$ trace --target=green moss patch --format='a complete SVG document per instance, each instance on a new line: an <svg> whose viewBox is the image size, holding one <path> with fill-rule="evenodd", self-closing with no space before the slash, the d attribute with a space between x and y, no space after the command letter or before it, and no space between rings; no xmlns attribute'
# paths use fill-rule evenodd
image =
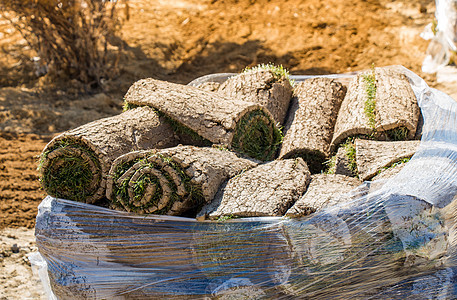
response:
<svg viewBox="0 0 457 300"><path fill-rule="evenodd" d="M234 136L232 141L231 148L236 151L248 156L254 158L264 161L272 160L274 159L279 146L282 142L283 136L280 129L276 127L273 121L263 110L254 110L244 115L238 123L236 127Z"/></svg>
<svg viewBox="0 0 457 300"><path fill-rule="evenodd" d="M94 194L98 190L102 175L100 163L95 153L85 144L75 139L68 138L57 141L54 145L41 155L38 168L41 173L40 181L44 190L51 196L82 202L86 202L86 199ZM49 158L52 152L52 159Z"/></svg>

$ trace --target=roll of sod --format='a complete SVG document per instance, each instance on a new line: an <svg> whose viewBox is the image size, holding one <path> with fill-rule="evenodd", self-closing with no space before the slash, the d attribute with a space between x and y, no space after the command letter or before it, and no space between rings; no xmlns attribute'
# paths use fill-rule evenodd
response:
<svg viewBox="0 0 457 300"><path fill-rule="evenodd" d="M369 183L370 193L374 192L380 189L381 188L389 181L402 171L409 159L403 159L387 167L380 169L376 175L370 179L370 185Z"/></svg>
<svg viewBox="0 0 457 300"><path fill-rule="evenodd" d="M400 140L413 139L415 135L418 123L420 110L418 106L416 98L407 78L404 74L392 67L376 68L372 70L361 73L354 78L348 88L348 91L343 101L336 121L334 133L331 145L333 148L350 136L365 135L384 140Z"/></svg>
<svg viewBox="0 0 457 300"><path fill-rule="evenodd" d="M274 120L269 112L259 104L224 97L216 93L205 91L195 87L177 84L151 79L144 79L134 83L125 96L126 106L141 106L146 105L152 107L167 118L176 127L184 128L183 132L190 131L215 144L220 144L246 155L261 160L270 160L274 158L282 138L281 132L276 126Z"/></svg>
<svg viewBox="0 0 457 300"><path fill-rule="evenodd" d="M107 188L107 198L111 200L114 208L131 212L176 215L194 216L196 212L202 205L211 201L216 193L221 183L243 171L252 168L258 164L249 160L237 157L234 153L223 149L213 148L202 148L191 146L179 146L174 148L152 151L136 151L121 156L114 161L111 168Z"/></svg>
<svg viewBox="0 0 457 300"><path fill-rule="evenodd" d="M343 146L338 148L337 152L334 157L331 158L334 160L334 167L333 171L329 172L329 174L335 174L353 177L357 175L357 167L355 157L355 152L351 154L351 144L346 144Z"/></svg>
<svg viewBox="0 0 457 300"><path fill-rule="evenodd" d="M283 75L275 73L273 70L263 69L254 69L230 78L219 86L218 93L229 98L234 98L261 104L263 106L273 115L275 122L283 124L287 113L293 89L287 77Z"/></svg>
<svg viewBox="0 0 457 300"><path fill-rule="evenodd" d="M382 180L386 180L392 178L398 174L403 168L408 160L402 160L386 168L381 169L375 176L371 178L371 181Z"/></svg>
<svg viewBox="0 0 457 300"><path fill-rule="evenodd" d="M197 86L200 89L211 92L217 92L217 91L221 84L217 82L205 82Z"/></svg>
<svg viewBox="0 0 457 300"><path fill-rule="evenodd" d="M279 156L281 158L302 157L307 163L312 173L319 173L322 169L322 164L329 155L329 150L337 115L346 92L346 88L340 83L334 80L327 78L314 78L297 84L294 90L294 94L285 127L285 133Z"/></svg>
<svg viewBox="0 0 457 300"><path fill-rule="evenodd" d="M394 142L376 141L360 139L355 139L356 159L359 178L364 181L369 180L385 168L406 158L413 156L420 143L421 142L416 140L412 141L400 141Z"/></svg>
<svg viewBox="0 0 457 300"><path fill-rule="evenodd" d="M41 175L41 182L44 189L49 195L65 199L89 203L93 203L105 195L106 179L111 163L119 156L134 150L171 147L176 146L178 142L175 137L172 128L149 107L133 109L116 116L95 121L63 133L55 138L46 146L41 155L39 168Z"/></svg>
<svg viewBox="0 0 457 300"><path fill-rule="evenodd" d="M306 190L310 177L310 173L306 164L301 158L294 159L278 160L260 165L237 176L230 179L227 184L221 192L217 194L215 198L211 204L204 207L198 215L205 215L211 219L216 219L230 217L282 216L293 203L299 199Z"/></svg>
<svg viewBox="0 0 457 300"><path fill-rule="evenodd" d="M305 216L315 212L324 208L340 204L346 201L350 201L351 197L346 194L360 185L361 181L355 178L342 175L330 174L316 174L311 176L311 181L305 194L286 212L285 216L296 217Z"/></svg>

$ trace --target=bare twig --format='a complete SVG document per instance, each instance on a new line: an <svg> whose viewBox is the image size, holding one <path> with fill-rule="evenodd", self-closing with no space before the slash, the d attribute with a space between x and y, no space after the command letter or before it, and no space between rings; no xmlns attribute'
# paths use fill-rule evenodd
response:
<svg viewBox="0 0 457 300"><path fill-rule="evenodd" d="M31 48L35 50L40 58L45 62L49 70L54 70L53 74L64 74L71 78L77 79L87 84L100 84L101 78L110 78L110 74L115 74L116 58L111 64L108 60L108 49L109 38L114 35L120 24L116 12L116 2L93 0L69 0L65 1L55 0L0 0L0 12L13 12L19 18L13 22L13 17L8 17L4 14L6 18L22 36Z"/></svg>

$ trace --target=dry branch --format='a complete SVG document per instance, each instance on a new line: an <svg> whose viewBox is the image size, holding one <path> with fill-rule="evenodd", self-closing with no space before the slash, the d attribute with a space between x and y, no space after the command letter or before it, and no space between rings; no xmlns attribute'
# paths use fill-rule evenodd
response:
<svg viewBox="0 0 457 300"><path fill-rule="evenodd" d="M14 11L18 19L14 20L10 19L10 23L18 30L30 46L45 63L50 73L57 77L68 76L93 86L99 85L102 78L111 78L117 71L116 60L108 60L108 40L113 36L120 25L116 12L116 1L80 0L69 0L65 1L53 0L1 0L0 5L0 12Z"/></svg>

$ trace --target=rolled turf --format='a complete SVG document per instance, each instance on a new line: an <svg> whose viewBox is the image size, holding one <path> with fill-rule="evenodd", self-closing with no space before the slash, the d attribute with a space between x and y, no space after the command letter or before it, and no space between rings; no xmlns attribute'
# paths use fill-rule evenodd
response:
<svg viewBox="0 0 457 300"><path fill-rule="evenodd" d="M346 194L360 185L361 181L355 178L342 175L332 174L316 174L311 176L311 181L305 194L297 200L291 208L287 211L285 215L291 217L296 217L305 216L325 208L340 204L346 201L350 201L351 197Z"/></svg>
<svg viewBox="0 0 457 300"><path fill-rule="evenodd" d="M272 115L277 123L283 124L285 120L293 90L285 70L271 65L265 65L244 72L228 79L218 88L217 92L228 98L234 98L260 104L266 108Z"/></svg>
<svg viewBox="0 0 457 300"><path fill-rule="evenodd" d="M293 203L299 199L306 190L310 179L310 173L306 164L300 157L295 159L277 160L264 164L258 166L230 179L225 187L216 196L212 203L203 207L198 216L206 215L210 219L215 219L227 217L251 217L274 216L282 216Z"/></svg>
<svg viewBox="0 0 457 300"><path fill-rule="evenodd" d="M218 190L221 183L243 171L252 168L258 164L249 160L237 157L235 153L223 149L213 148L203 148L191 146L179 146L172 148L154 151L136 151L121 156L113 162L110 173L107 190L107 198L111 200L113 208L138 213L146 213L193 216L202 205L211 201Z"/></svg>
<svg viewBox="0 0 457 300"><path fill-rule="evenodd" d="M395 142L377 141L359 139L355 139L356 157L357 166L359 178L364 181L369 180L385 168L406 158L409 158L413 156L421 141L399 141Z"/></svg>
<svg viewBox="0 0 457 300"><path fill-rule="evenodd" d="M313 78L297 84L294 90L294 98L292 99L288 117L285 126L285 136L280 151L279 157L282 158L302 157L307 163L312 173L319 173L322 169L323 163L329 155L330 145L337 115L347 89L340 83L334 80L327 78Z"/></svg>
<svg viewBox="0 0 457 300"><path fill-rule="evenodd" d="M152 107L176 126L192 132L214 144L220 144L250 157L265 161L274 159L276 153L282 138L280 130L276 127L274 119L266 109L259 104L236 99L227 98L213 92L209 92L195 87L151 79L143 79L133 84L125 96L126 107L145 106Z"/></svg>
<svg viewBox="0 0 457 300"><path fill-rule="evenodd" d="M105 196L106 180L111 163L119 156L134 150L171 147L177 145L178 142L171 127L149 107L133 109L116 116L95 121L63 133L55 138L46 146L41 155L39 166L41 177L41 183L44 189L49 195L65 199L89 203L93 203Z"/></svg>
<svg viewBox="0 0 457 300"><path fill-rule="evenodd" d="M414 138L418 124L420 111L415 95L409 83L408 78L394 67L387 67L383 68L375 68L370 71L363 72L355 77L351 82L338 114L331 144L333 149L349 137L353 136L364 135L373 137L380 140L405 140Z"/></svg>

